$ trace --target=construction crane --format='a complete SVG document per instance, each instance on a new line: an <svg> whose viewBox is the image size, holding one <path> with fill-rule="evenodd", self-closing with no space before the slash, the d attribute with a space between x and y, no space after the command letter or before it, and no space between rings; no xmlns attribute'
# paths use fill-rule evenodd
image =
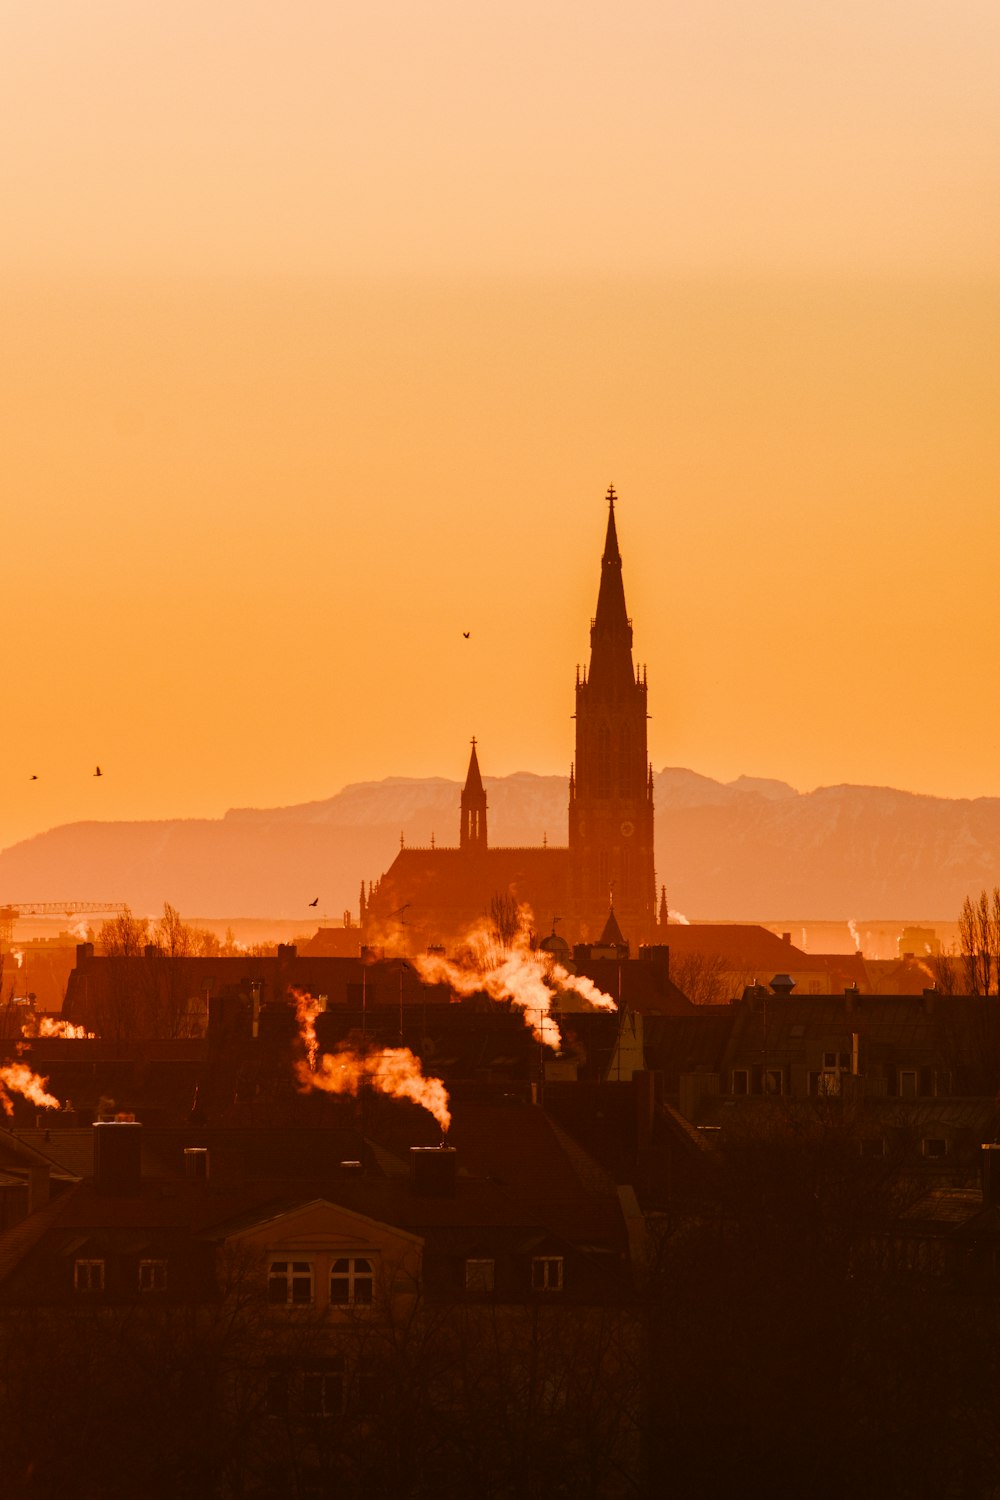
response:
<svg viewBox="0 0 1000 1500"><path fill-rule="evenodd" d="M128 909L124 903L74 900L76 901L7 903L0 905L0 952L8 950L12 942L14 924L20 916L63 916L70 918L82 915L118 914Z"/></svg>

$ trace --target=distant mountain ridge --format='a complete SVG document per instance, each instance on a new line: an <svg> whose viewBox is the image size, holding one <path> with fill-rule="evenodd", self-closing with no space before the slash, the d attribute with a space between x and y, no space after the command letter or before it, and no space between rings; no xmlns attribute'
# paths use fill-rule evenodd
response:
<svg viewBox="0 0 1000 1500"><path fill-rule="evenodd" d="M864 914L895 917L956 915L966 894L1000 882L1000 798L951 800L879 787L840 785L802 793L778 780L744 777L725 784L683 768L665 768L655 775L657 880L667 885L669 905L690 918L750 919L785 913L837 921ZM220 819L66 824L0 851L0 901L59 900L82 892L127 902L138 913L157 913L167 900L187 914L302 918L306 929L321 913L333 918L357 909L360 880L376 879L391 862L400 844L457 843L460 783L442 778L392 778L348 785L331 798L290 807L230 810ZM491 844L565 844L568 790L566 778L523 772L486 779ZM319 893L319 908L307 905Z"/></svg>

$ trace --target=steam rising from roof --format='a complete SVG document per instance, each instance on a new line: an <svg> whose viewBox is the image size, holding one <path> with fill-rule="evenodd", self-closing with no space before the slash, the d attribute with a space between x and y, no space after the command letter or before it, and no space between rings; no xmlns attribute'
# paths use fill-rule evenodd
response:
<svg viewBox="0 0 1000 1500"><path fill-rule="evenodd" d="M301 1092L316 1090L356 1096L364 1085L391 1097L408 1099L428 1111L439 1123L443 1132L447 1133L451 1122L448 1093L441 1079L423 1076L421 1061L407 1048L375 1048L368 1050L342 1046L336 1053L320 1053L315 1027L316 1016L325 1008L325 1001L304 991L292 990L296 1003L296 1013L306 1058L297 1060L295 1070Z"/></svg>
<svg viewBox="0 0 1000 1500"><path fill-rule="evenodd" d="M496 1001L509 1001L521 1011L536 1040L558 1051L563 1041L552 1007L562 1012L589 1009L617 1012L616 1002L586 977L575 975L544 951L530 948L532 913L524 904L519 909L517 930L505 943L486 918L468 930L459 952L452 959L436 953L414 956L412 962L426 982L446 984L455 996L465 997L484 992Z"/></svg>

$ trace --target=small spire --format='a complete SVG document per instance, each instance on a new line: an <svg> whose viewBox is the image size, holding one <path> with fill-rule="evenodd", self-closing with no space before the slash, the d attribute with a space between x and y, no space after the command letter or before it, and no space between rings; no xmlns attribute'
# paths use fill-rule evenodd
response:
<svg viewBox="0 0 1000 1500"><path fill-rule="evenodd" d="M400 850L403 851L405 844L403 831L401 829L400 838Z"/></svg>
<svg viewBox="0 0 1000 1500"><path fill-rule="evenodd" d="M599 945L604 946L623 947L627 945L614 912L613 903L609 910L609 915L603 931L599 939Z"/></svg>

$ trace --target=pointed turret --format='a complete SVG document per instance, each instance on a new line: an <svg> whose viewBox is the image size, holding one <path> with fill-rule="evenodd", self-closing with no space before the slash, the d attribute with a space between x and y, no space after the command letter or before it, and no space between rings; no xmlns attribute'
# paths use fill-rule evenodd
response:
<svg viewBox="0 0 1000 1500"><path fill-rule="evenodd" d="M626 940L623 935L615 914L613 905L609 910L609 914L602 933L598 941L598 946L605 947L614 947L627 946Z"/></svg>
<svg viewBox="0 0 1000 1500"><path fill-rule="evenodd" d="M466 782L461 797L460 848L468 850L485 850L487 846L487 805L486 794L479 767L476 749L476 740L473 736L471 753Z"/></svg>

